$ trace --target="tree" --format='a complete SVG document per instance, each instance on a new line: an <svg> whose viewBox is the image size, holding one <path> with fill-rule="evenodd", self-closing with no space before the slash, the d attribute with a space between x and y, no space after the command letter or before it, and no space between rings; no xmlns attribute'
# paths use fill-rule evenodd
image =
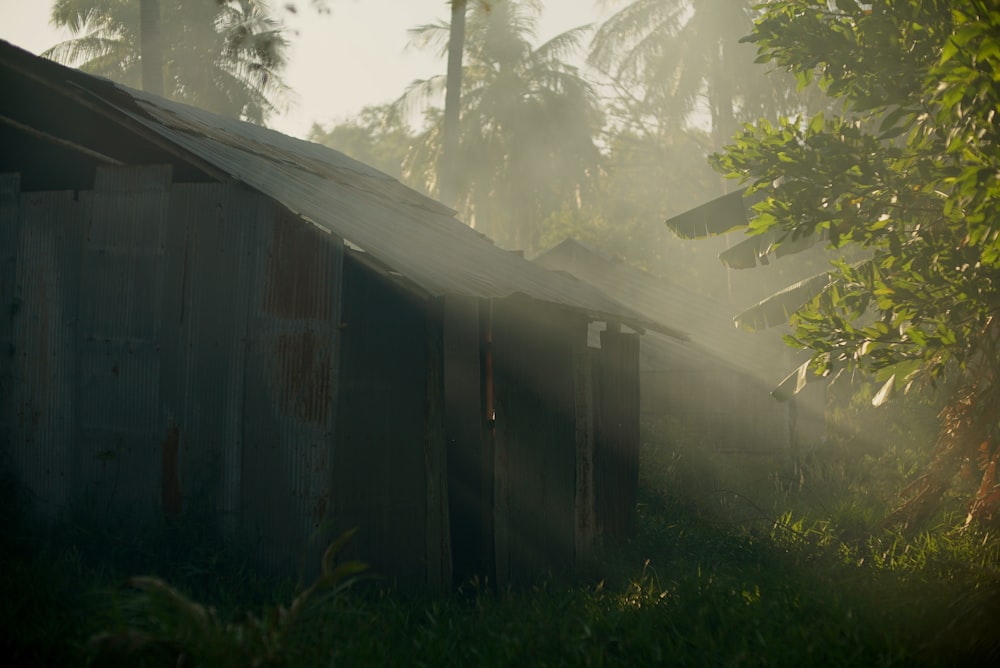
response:
<svg viewBox="0 0 1000 668"><path fill-rule="evenodd" d="M222 114L261 124L282 105L287 88L281 78L287 46L280 24L269 15L267 5L259 0L177 0L171 3L162 3L160 25L165 94L170 98ZM140 0L55 0L50 21L57 26L69 28L74 37L47 50L43 55L134 87L141 86L140 27Z"/></svg>
<svg viewBox="0 0 1000 668"><path fill-rule="evenodd" d="M782 77L769 76L763 68L753 67L753 49L739 42L752 28L756 2L723 0L631 0L597 29L592 42L588 63L607 76L617 95L616 104L619 120L628 126L650 134L650 129L662 128L668 132L672 129L708 123L713 148L718 150L732 137L738 120L750 120L803 108L803 97L792 95L795 83Z"/></svg>
<svg viewBox="0 0 1000 668"><path fill-rule="evenodd" d="M447 54L447 69L446 92L442 134L442 184L441 193L444 200L450 203L458 196L459 182L458 161L459 127L462 79L462 64L465 45L465 31L467 0L451 0L451 18L449 26L449 36Z"/></svg>
<svg viewBox="0 0 1000 668"><path fill-rule="evenodd" d="M915 524L927 517L964 467L978 468L982 479L969 504L968 522L1000 522L1000 486L996 470L1000 460L1000 184L1000 21L1000 8L984 0L888 0L870 5L850 1L782 0L766 4L751 37L761 56L794 74L803 86L817 85L845 106L841 115L788 119L745 127L735 142L713 158L715 168L744 182L755 199L748 219L711 222L702 232L717 233L733 226L758 237L758 258L821 236L842 255L827 272L797 285L737 317L750 327L771 324L797 296L799 308L792 307L790 344L812 351L810 359L787 383L798 387L812 374L833 378L855 370L872 374L881 385L873 401L882 404L896 388L913 389L947 380L951 389L933 456L923 474L904 492L904 501L888 521ZM690 216L675 228L686 234L696 233Z"/></svg>
<svg viewBox="0 0 1000 668"><path fill-rule="evenodd" d="M415 139L410 129L390 105L364 107L357 116L326 129L314 124L307 139L333 148L399 179L403 178L403 166L411 146Z"/></svg>
<svg viewBox="0 0 1000 668"><path fill-rule="evenodd" d="M540 223L566 203L575 204L586 188L587 181L595 176L601 156L594 139L601 125L601 115L594 90L564 58L581 44L586 28L571 29L536 47L531 44L540 4L532 1L499 0L471 5L466 30L457 154L458 196L453 204L472 225L505 246L531 250L537 242ZM441 155L443 143L443 115L432 107L426 111L427 124L407 162L407 178L435 194L441 194ZM419 46L446 44L450 27L444 22L415 28L415 41ZM399 103L421 103L439 91L445 80L438 76L413 85Z"/></svg>

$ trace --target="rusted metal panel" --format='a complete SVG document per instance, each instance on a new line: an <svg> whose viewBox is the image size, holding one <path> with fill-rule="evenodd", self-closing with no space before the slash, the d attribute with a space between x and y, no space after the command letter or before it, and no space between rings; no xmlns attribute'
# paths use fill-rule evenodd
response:
<svg viewBox="0 0 1000 668"><path fill-rule="evenodd" d="M16 273L14 298L17 308L3 317L12 317L11 348L13 354L10 377L13 416L11 454L18 477L31 493L34 510L42 517L50 519L64 509L73 492L75 467L74 458L76 396L73 391L75 375L75 339L72 325L76 318L78 256L76 252L86 201L77 201L72 192L24 193L20 198Z"/></svg>
<svg viewBox="0 0 1000 668"><path fill-rule="evenodd" d="M575 545L576 451L576 424L573 375L573 336L585 337L586 328L582 317L571 312L555 310L529 300L509 299L493 303L493 362L497 412L497 503L496 532L498 581L524 582L547 572L560 573L573 566Z"/></svg>
<svg viewBox="0 0 1000 668"><path fill-rule="evenodd" d="M269 129L231 119L128 88L32 56L9 45L0 45L0 63L13 77L30 78L67 102L66 118L100 109L102 114L144 138L130 155L161 155L181 166L193 163L212 175L230 175L335 235L356 244L406 280L409 286L426 295L441 296L448 294L487 298L524 294L541 301L566 305L597 315L608 314L642 323L644 318L585 283L549 271L494 246L486 237L455 219L453 210L407 187L392 178L329 148L292 138ZM36 129L95 150L92 137L69 121L60 126L58 118L45 118ZM33 128L29 118L18 117L19 122ZM80 100L80 90L86 91L85 101Z"/></svg>
<svg viewBox="0 0 1000 668"><path fill-rule="evenodd" d="M271 211L271 206L260 196L236 184L175 184L171 192L171 220L167 242L171 260L166 279L162 355L161 395L166 413L179 426L181 483L185 501L193 512L218 516L226 534L232 537L238 533L243 464L245 363L249 297L258 219Z"/></svg>
<svg viewBox="0 0 1000 668"><path fill-rule="evenodd" d="M618 332L615 327L601 332L601 347L597 375L597 423L595 465L595 494L598 522L602 536L614 539L630 537L634 529L634 518L638 492L639 436L639 388L638 369L639 337L635 334Z"/></svg>
<svg viewBox="0 0 1000 668"><path fill-rule="evenodd" d="M16 291L16 276L19 227L20 175L16 173L0 174L0 453L7 453L11 442L15 414L13 394L14 327L14 319L22 306Z"/></svg>
<svg viewBox="0 0 1000 668"><path fill-rule="evenodd" d="M165 259L165 245L171 175L170 166L98 168L90 216L85 228L80 269L77 344L79 370L78 385L78 467L81 493L96 511L118 516L142 517L159 511L161 486L161 450L166 430L159 397L160 375L159 335Z"/></svg>
<svg viewBox="0 0 1000 668"><path fill-rule="evenodd" d="M243 399L243 463L240 504L245 528L256 541L264 561L285 572L295 564L309 572L317 570L325 538L323 528L331 499L331 472L338 379L338 353L343 254L341 240L303 222L281 207L261 203L251 242L255 249L250 275Z"/></svg>
<svg viewBox="0 0 1000 668"><path fill-rule="evenodd" d="M428 397L428 328L436 325L429 323L426 303L413 297L362 265L352 253L345 260L343 313L341 319L341 382L338 429L334 451L334 487L333 520L336 531L352 527L359 529L352 546L355 555L369 562L377 572L392 574L403 587L424 586L427 581L427 545L432 536L427 523L440 521L438 516L428 519L428 498L447 504L447 485L436 479L439 489L428 489L427 470L443 466L443 452L427 452L427 429L437 430L438 426L427 424L427 403L444 398ZM446 555L440 555L439 572L447 573ZM447 539L443 525L437 533L441 542Z"/></svg>

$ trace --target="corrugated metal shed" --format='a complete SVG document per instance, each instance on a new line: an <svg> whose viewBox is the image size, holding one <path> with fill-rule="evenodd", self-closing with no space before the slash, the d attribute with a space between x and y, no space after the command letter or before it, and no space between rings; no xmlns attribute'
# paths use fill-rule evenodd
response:
<svg viewBox="0 0 1000 668"><path fill-rule="evenodd" d="M633 492L600 497L622 517L634 508L637 360L586 346L591 320L684 336L573 277L548 270L500 248L457 220L448 208L335 151L138 93L0 44L0 69L15 95L0 100L0 138L14 149L1 155L0 207L0 238L15 248L0 248L0 294L13 311L0 332L14 353L0 376L12 389L0 396L0 431L17 475L47 516L91 504L96 519L140 520L202 513L264 562L279 568L318 563L318 542L350 526L364 527L352 545L378 570L406 582L437 586L481 572L518 580L567 567L592 544L604 525L620 534L595 498L595 488L628 487ZM610 364L631 369L613 383L605 377ZM626 411L601 408L611 393Z"/></svg>
<svg viewBox="0 0 1000 668"><path fill-rule="evenodd" d="M679 333L642 317L586 283L555 274L493 245L487 238L454 218L452 210L406 187L390 177L329 148L293 138L259 126L219 116L135 90L40 59L3 42L0 57L5 66L15 68L72 97L153 136L163 148L186 154L208 169L244 183L284 205L288 209L367 252L403 280L429 296L456 295L491 298L520 294L537 300L581 310L594 317L622 320L641 328ZM96 151L104 147L89 146L86 135L72 138L78 144Z"/></svg>

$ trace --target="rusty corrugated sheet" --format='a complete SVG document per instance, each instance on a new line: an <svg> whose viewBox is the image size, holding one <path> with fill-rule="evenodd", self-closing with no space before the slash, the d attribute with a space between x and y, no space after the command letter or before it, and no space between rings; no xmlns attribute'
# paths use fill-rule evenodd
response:
<svg viewBox="0 0 1000 668"><path fill-rule="evenodd" d="M169 167L97 169L90 217L84 230L83 249L79 277L79 318L77 322L79 458L78 465L82 496L95 502L95 509L106 508L120 515L144 516L159 510L161 479L161 446L166 431L159 398L160 379L159 328L161 324L166 232L171 172Z"/></svg>
<svg viewBox="0 0 1000 668"><path fill-rule="evenodd" d="M13 362L14 356L13 321L22 306L15 291L19 224L20 179L18 174L0 174L0 453L8 452L11 441L15 414L13 398Z"/></svg>
<svg viewBox="0 0 1000 668"><path fill-rule="evenodd" d="M51 518L63 510L74 489L76 465L73 447L76 441L75 422L75 339L72 324L76 317L78 295L75 269L79 263L78 246L79 232L87 202L77 202L72 192L23 193L20 197L15 296L16 308L9 314L12 318L11 347L12 359L10 396L13 414L11 454L19 478L29 491L34 509L43 517Z"/></svg>
<svg viewBox="0 0 1000 668"><path fill-rule="evenodd" d="M322 526L330 503L331 464L337 396L339 323L343 257L343 243L322 230L304 224L293 215L259 197L253 235L253 262L247 287L249 291L244 392L244 444L241 498L245 528L255 535L264 560L287 568L290 561L309 569L316 568L323 546Z"/></svg>
<svg viewBox="0 0 1000 668"><path fill-rule="evenodd" d="M447 503L447 489L440 466L445 462L444 452L427 452L429 406L443 397L427 397L429 355L434 356L423 334L441 323L428 323L427 303L367 269L354 252L346 254L344 266L344 298L341 319L341 380L338 427L334 442L334 486L331 518L336 532L356 526L359 530L350 548L378 572L391 574L404 586L431 584L451 569L441 547L447 547L447 526L441 527L440 503ZM437 575L430 576L423 556L433 551ZM428 507L428 491L438 502L438 511ZM428 468L442 477L427 483Z"/></svg>
<svg viewBox="0 0 1000 668"><path fill-rule="evenodd" d="M171 191L171 219L168 238L170 260L166 279L168 311L162 337L164 361L162 382L164 409L180 427L181 485L185 506L198 512L221 516L225 533L234 537L240 525L240 504L242 481L244 432L243 425L246 344L249 298L254 258L255 229L263 198L236 184L175 184Z"/></svg>
<svg viewBox="0 0 1000 668"><path fill-rule="evenodd" d="M277 132L179 104L39 59L5 43L0 56L13 69L37 77L79 104L83 98L88 106L95 104L130 128L145 128L152 142L184 155L215 173L227 174L278 201L289 210L365 250L417 290L436 297L448 294L490 298L522 294L538 300L582 310L596 317L613 317L655 330L661 327L585 283L550 272L494 245L481 234L454 219L453 211L387 176L332 149L288 137ZM93 139L71 127L59 127L59 134L86 147Z"/></svg>

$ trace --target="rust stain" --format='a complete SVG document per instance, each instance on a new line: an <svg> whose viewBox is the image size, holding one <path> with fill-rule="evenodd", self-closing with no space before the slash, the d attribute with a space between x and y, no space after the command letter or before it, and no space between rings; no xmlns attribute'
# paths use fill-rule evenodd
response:
<svg viewBox="0 0 1000 668"><path fill-rule="evenodd" d="M328 407L331 400L330 343L312 331L308 331L281 335L276 338L272 352L275 371L275 388L280 409L285 413L307 422L325 426L329 417Z"/></svg>
<svg viewBox="0 0 1000 668"><path fill-rule="evenodd" d="M329 498L329 494L327 493L317 499L313 505L312 510L312 520L314 525L320 525L325 517L327 510Z"/></svg>
<svg viewBox="0 0 1000 668"><path fill-rule="evenodd" d="M178 472L179 448L179 430L176 424L171 424L168 428L162 447L162 463L161 470L162 480L161 491L163 512L168 517L176 517L181 514L183 507L183 502Z"/></svg>
<svg viewBox="0 0 1000 668"><path fill-rule="evenodd" d="M327 245L320 232L287 215L274 218L272 225L272 235L262 307L264 312L283 318L294 319L322 318L327 315L324 300L328 288L324 284L323 274Z"/></svg>

